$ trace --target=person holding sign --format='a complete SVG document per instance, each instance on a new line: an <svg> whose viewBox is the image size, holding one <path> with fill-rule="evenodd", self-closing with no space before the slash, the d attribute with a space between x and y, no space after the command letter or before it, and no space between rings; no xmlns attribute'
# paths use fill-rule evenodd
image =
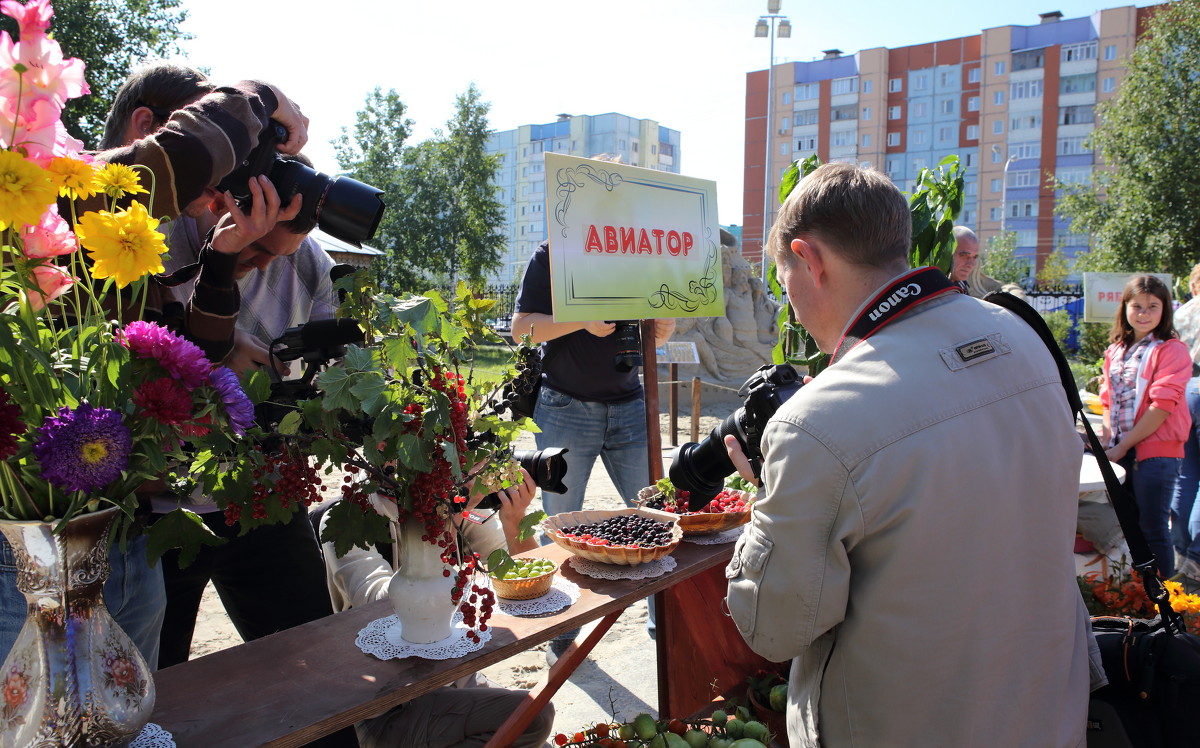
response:
<svg viewBox="0 0 1200 748"><path fill-rule="evenodd" d="M649 484L645 400L637 366L627 366L618 361L623 351L614 321L555 322L553 316L548 242L541 243L532 255L521 283L515 305L511 334L515 342L528 333L534 343L543 344L543 382L533 417L541 432L535 435L538 449L557 447L570 449L570 468L564 480L568 490L561 494L543 493L543 507L548 515L581 510L585 491L595 460L600 458L625 503L632 506L639 490ZM659 319L655 321L656 346L664 345L675 329L675 319Z"/></svg>

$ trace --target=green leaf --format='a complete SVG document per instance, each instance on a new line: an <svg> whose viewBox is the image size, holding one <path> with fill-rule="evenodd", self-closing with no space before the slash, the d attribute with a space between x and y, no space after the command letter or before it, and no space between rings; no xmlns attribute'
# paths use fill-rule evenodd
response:
<svg viewBox="0 0 1200 748"><path fill-rule="evenodd" d="M387 519L370 509L364 511L358 504L346 501L336 501L328 511L321 535L321 542L334 542L334 550L338 557L342 557L356 545L366 550L371 550L376 543L387 543L391 541Z"/></svg>
<svg viewBox="0 0 1200 748"><path fill-rule="evenodd" d="M280 433L287 435L294 435L298 433L302 424L302 417L298 411L289 411L280 422L277 429Z"/></svg>
<svg viewBox="0 0 1200 748"><path fill-rule="evenodd" d="M496 576L501 576L510 569L515 568L515 563L507 551L502 548L494 550L488 557L486 567L489 574Z"/></svg>
<svg viewBox="0 0 1200 748"><path fill-rule="evenodd" d="M394 440L398 460L406 467L416 472L426 472L432 469L433 465L429 453L429 445L422 439L415 434L402 434Z"/></svg>
<svg viewBox="0 0 1200 748"><path fill-rule="evenodd" d="M188 566L194 561L202 546L215 547L224 544L225 540L215 535L197 514L180 508L163 515L147 529L147 557L152 568L166 551L176 547L180 549L179 564L182 569Z"/></svg>
<svg viewBox="0 0 1200 748"><path fill-rule="evenodd" d="M256 405L265 401L270 397L272 387L270 376L266 371L260 369L254 371L243 385L243 390L250 399L252 403Z"/></svg>
<svg viewBox="0 0 1200 748"><path fill-rule="evenodd" d="M548 515L539 509L529 513L520 521L519 525L518 540L526 540L532 537L535 533L537 528Z"/></svg>
<svg viewBox="0 0 1200 748"><path fill-rule="evenodd" d="M779 191L779 202L782 204L801 179L801 175L798 161L791 164L786 170L781 180Z"/></svg>
<svg viewBox="0 0 1200 748"><path fill-rule="evenodd" d="M359 411L359 403L353 394L354 375L341 367L330 367L317 376L317 383L323 395L321 400L323 410L332 411L340 408L353 413Z"/></svg>
<svg viewBox="0 0 1200 748"><path fill-rule="evenodd" d="M360 401L362 410L369 416L377 416L389 402L387 383L381 373L372 371L359 376L350 389L351 393Z"/></svg>

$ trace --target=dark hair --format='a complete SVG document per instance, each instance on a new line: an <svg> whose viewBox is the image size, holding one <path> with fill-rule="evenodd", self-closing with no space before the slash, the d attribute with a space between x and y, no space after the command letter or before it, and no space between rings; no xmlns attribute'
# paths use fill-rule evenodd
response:
<svg viewBox="0 0 1200 748"><path fill-rule="evenodd" d="M771 233L770 243L777 263L791 258L790 245L792 240L811 234L828 243L844 260L859 265L883 268L898 260L906 262L911 246L911 217L907 202L897 187L881 172L843 163L831 163L823 165L803 179L784 202Z"/></svg>
<svg viewBox="0 0 1200 748"><path fill-rule="evenodd" d="M106 120L104 133L99 145L101 151L124 145L125 133L134 111L140 107L147 107L155 116L155 123L160 126L165 123L172 113L215 89L203 73L188 67L170 63L156 63L139 68L123 83L116 95Z"/></svg>
<svg viewBox="0 0 1200 748"><path fill-rule="evenodd" d="M1140 275L1130 278L1124 288L1120 304L1109 337L1111 342L1129 346L1134 342L1134 331L1126 316L1126 306L1133 297L1140 294L1148 294L1157 298L1162 302L1163 310L1160 321L1152 333L1159 341L1178 337L1173 325L1173 307L1171 290L1161 279L1152 275Z"/></svg>
<svg viewBox="0 0 1200 748"><path fill-rule="evenodd" d="M317 225L316 213L307 214L303 210L293 218L280 223L290 234L307 235L313 231ZM311 169L313 165L311 159L304 154L282 154L278 155L281 160L298 162ZM285 197L281 195L281 200Z"/></svg>

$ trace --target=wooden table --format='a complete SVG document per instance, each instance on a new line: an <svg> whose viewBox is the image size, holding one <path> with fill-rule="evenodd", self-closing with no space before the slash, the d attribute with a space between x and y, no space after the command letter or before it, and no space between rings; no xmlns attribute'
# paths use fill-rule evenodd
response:
<svg viewBox="0 0 1200 748"><path fill-rule="evenodd" d="M158 698L151 720L170 732L178 746L299 746L401 704L594 620L604 619L590 637L568 652L551 669L547 685L530 693L529 709L549 699L621 613L634 602L660 592L657 615L661 714L689 715L712 699L712 682L744 677L748 651L719 607L724 596L723 569L731 556L733 544L703 546L685 542L673 553L678 568L666 575L648 580L607 580L585 577L564 564L564 576L580 586L580 599L563 612L540 618L509 617L496 610L490 622L492 637L480 650L460 659L436 661L413 658L383 661L362 652L354 643L357 633L371 621L391 613L389 602L380 601L159 671L155 676ZM570 552L557 546L546 546L530 554L565 561ZM707 612L697 618L696 608Z"/></svg>

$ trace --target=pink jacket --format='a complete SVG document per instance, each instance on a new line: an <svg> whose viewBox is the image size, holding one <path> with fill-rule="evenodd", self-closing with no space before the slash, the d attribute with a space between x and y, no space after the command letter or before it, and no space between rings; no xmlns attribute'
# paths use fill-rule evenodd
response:
<svg viewBox="0 0 1200 748"><path fill-rule="evenodd" d="M1151 405L1169 413L1168 417L1156 431L1135 446L1136 459L1140 461L1153 457L1183 457L1185 442L1189 436L1192 419L1185 400L1185 390L1191 376L1192 362L1189 350L1182 341L1173 338L1154 346L1139 374L1137 387L1138 395L1135 422L1140 420ZM1103 374L1100 392L1101 403L1106 411L1111 410L1109 369L1111 356L1116 348L1115 344L1105 351Z"/></svg>

